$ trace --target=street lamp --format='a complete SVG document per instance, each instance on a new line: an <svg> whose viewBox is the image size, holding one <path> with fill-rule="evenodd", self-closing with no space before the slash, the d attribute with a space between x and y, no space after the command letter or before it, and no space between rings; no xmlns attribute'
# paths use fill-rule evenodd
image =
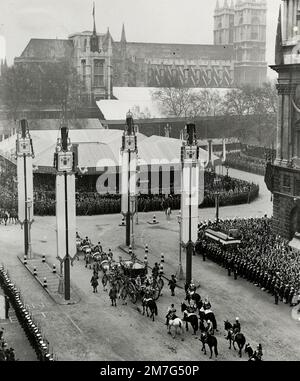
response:
<svg viewBox="0 0 300 381"><path fill-rule="evenodd" d="M178 269L176 273L176 276L178 280L184 279L183 269L182 264L182 234L181 225L182 221L181 212L180 210L178 216L177 214L177 219L179 226L179 258Z"/></svg>
<svg viewBox="0 0 300 381"><path fill-rule="evenodd" d="M218 225L219 221L219 205L220 191L219 193L220 185L220 179L218 178L217 177L214 181L214 186L216 190L215 194L214 192L215 197L216 215L216 222Z"/></svg>

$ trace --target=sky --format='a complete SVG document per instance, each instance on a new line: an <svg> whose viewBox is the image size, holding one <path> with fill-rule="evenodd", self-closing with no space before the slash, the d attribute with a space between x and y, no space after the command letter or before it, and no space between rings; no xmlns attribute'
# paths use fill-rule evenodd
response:
<svg viewBox="0 0 300 381"><path fill-rule="evenodd" d="M125 24L126 35L127 41L146 42L207 44L213 44L213 16L216 0L95 0L96 14L96 24L97 32L102 33L106 32L108 27L114 40L119 40L121 35L122 23ZM93 0L0 0L0 59L5 55L9 65L13 63L13 59L21 54L31 38L67 38L71 33L87 30L92 30L92 16ZM269 65L274 63L274 52L279 6L282 0L267 0L268 5L267 20L267 61ZM269 69L269 75L273 77L272 71ZM220 4L225 0L219 0Z"/></svg>

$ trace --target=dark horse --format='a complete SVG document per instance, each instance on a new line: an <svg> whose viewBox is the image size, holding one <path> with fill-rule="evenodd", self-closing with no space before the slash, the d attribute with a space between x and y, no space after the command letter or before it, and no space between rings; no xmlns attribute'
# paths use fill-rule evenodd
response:
<svg viewBox="0 0 300 381"><path fill-rule="evenodd" d="M200 310L201 306L202 308L203 303L201 299L201 295L195 292L191 294L188 292L187 291L185 300L190 304L190 303L192 299L195 303L197 308Z"/></svg>
<svg viewBox="0 0 300 381"><path fill-rule="evenodd" d="M148 317L149 315L148 309L149 309L151 313L150 317L154 322L154 313L157 317L158 312L156 303L152 298L148 298L148 299L144 297L142 301L143 311L143 316L145 313L145 309Z"/></svg>
<svg viewBox="0 0 300 381"><path fill-rule="evenodd" d="M239 350L239 356L242 357L242 350L246 342L246 339L244 335L236 329L233 330L233 328L232 324L228 321L224 321L224 327L227 332L227 335L226 339L229 340L230 344L229 349L231 349L231 343L232 341L234 350L236 350L235 345L235 343L237 343Z"/></svg>
<svg viewBox="0 0 300 381"><path fill-rule="evenodd" d="M217 338L213 335L210 334L206 332L202 332L204 333L201 333L201 337L200 339L202 343L202 347L201 351L204 351L204 355L206 355L206 349L205 345L207 344L209 346L210 352L210 359L212 358L213 350L214 349L215 356L217 359L218 354L217 343Z"/></svg>
<svg viewBox="0 0 300 381"><path fill-rule="evenodd" d="M205 310L202 306L199 311L200 320L202 321L206 321L206 323L209 319L211 321L213 325L213 329L217 331L218 331L217 327L217 323L216 318L214 314L211 309Z"/></svg>
<svg viewBox="0 0 300 381"><path fill-rule="evenodd" d="M188 312L187 307L183 302L181 305L181 312L183 312L183 318L182 320L186 322L186 331L188 331L188 323L190 323L193 329L194 333L195 336L197 332L199 327L198 322L198 318L195 312L190 313Z"/></svg>
<svg viewBox="0 0 300 381"><path fill-rule="evenodd" d="M250 360L252 356L253 356L254 352L250 344L248 342L245 347L245 353L248 354L249 358Z"/></svg>

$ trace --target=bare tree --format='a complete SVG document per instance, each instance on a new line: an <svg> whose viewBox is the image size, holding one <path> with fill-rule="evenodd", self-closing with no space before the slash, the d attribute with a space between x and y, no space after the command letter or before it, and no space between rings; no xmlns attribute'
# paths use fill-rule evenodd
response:
<svg viewBox="0 0 300 381"><path fill-rule="evenodd" d="M195 95L193 89L187 88L178 88L166 87L168 88L163 88L156 90L152 93L152 97L153 101L158 103L160 109L163 114L170 117L189 117L189 112L193 98Z"/></svg>
<svg viewBox="0 0 300 381"><path fill-rule="evenodd" d="M167 116L176 117L195 118L201 116L216 115L221 113L222 107L221 97L216 90L208 89L200 90L188 88L164 88L154 91L152 94L153 101L157 102L162 113Z"/></svg>
<svg viewBox="0 0 300 381"><path fill-rule="evenodd" d="M53 105L65 112L66 110L73 115L82 104L81 99L81 94L83 90L83 84L75 69L68 61L55 62L29 65L20 64L14 65L6 70L3 76L1 76L0 89L0 94L2 101L8 108L10 113L10 117L16 118L19 111L25 108L37 106Z"/></svg>

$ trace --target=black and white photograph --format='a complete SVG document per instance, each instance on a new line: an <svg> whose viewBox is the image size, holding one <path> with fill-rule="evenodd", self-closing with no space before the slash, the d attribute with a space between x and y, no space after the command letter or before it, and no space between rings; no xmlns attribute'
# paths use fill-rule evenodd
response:
<svg viewBox="0 0 300 381"><path fill-rule="evenodd" d="M200 370L209 365L211 370L221 363L245 366L255 362L300 362L300 0L1 0L0 9L0 361L36 362L95 364L95 376L121 376L125 377L174 375L203 376Z"/></svg>

